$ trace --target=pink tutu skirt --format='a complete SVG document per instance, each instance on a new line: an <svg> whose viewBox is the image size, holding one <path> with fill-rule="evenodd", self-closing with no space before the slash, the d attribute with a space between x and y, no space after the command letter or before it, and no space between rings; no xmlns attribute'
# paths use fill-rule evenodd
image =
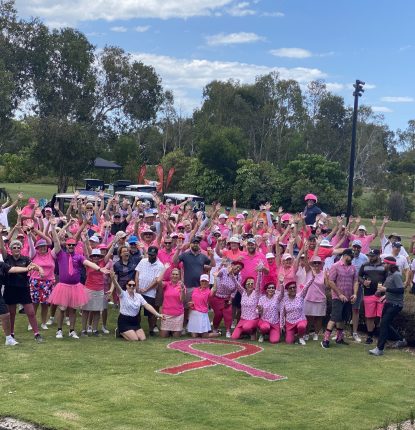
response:
<svg viewBox="0 0 415 430"><path fill-rule="evenodd" d="M85 305L89 300L89 296L84 285L80 283L74 284L68 284L59 282L57 283L48 299L48 303L66 307L74 308L78 308Z"/></svg>

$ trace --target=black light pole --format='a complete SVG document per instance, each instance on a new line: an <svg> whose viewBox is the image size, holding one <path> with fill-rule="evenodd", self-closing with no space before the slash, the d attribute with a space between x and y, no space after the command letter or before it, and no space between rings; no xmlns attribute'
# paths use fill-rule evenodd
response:
<svg viewBox="0 0 415 430"><path fill-rule="evenodd" d="M349 220L352 213L352 202L353 190L354 174L355 158L356 136L357 117L358 111L358 100L364 91L363 87L366 83L357 79L354 85L355 91L353 92L354 100L354 106L352 128L352 138L350 155L349 170L348 194L347 203L347 211L346 215L348 224Z"/></svg>

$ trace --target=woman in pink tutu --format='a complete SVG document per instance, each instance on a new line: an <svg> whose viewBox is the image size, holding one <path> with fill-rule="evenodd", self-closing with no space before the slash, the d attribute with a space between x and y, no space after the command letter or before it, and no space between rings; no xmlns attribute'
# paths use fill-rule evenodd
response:
<svg viewBox="0 0 415 430"><path fill-rule="evenodd" d="M65 243L66 250L62 250L60 242L52 230L54 242L54 251L59 271L59 280L49 297L48 302L59 306L59 312L57 318L58 329L55 337L59 339L63 338L62 326L65 311L67 308L69 313L70 327L69 336L75 339L80 339L75 331L76 315L75 309L84 306L89 300L89 296L84 286L80 281L82 265L108 275L108 270L88 260L83 256L75 253L75 248L77 244L76 239L72 238L67 239ZM57 223L54 219L50 222Z"/></svg>

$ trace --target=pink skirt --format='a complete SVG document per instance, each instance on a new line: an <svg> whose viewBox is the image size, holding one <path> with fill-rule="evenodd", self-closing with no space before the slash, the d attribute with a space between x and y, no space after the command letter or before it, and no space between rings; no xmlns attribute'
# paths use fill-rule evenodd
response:
<svg viewBox="0 0 415 430"><path fill-rule="evenodd" d="M84 285L80 283L74 284L68 284L59 282L57 283L48 299L48 303L61 306L73 308L78 308L85 305L89 300L89 296Z"/></svg>

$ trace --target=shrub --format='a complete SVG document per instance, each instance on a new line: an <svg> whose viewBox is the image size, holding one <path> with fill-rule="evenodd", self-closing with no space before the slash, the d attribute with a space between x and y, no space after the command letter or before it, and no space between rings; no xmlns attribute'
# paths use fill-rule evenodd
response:
<svg viewBox="0 0 415 430"><path fill-rule="evenodd" d="M415 295L407 293L405 295L404 305L403 309L398 315L395 319L394 324L399 330L405 338L410 346L415 346Z"/></svg>

